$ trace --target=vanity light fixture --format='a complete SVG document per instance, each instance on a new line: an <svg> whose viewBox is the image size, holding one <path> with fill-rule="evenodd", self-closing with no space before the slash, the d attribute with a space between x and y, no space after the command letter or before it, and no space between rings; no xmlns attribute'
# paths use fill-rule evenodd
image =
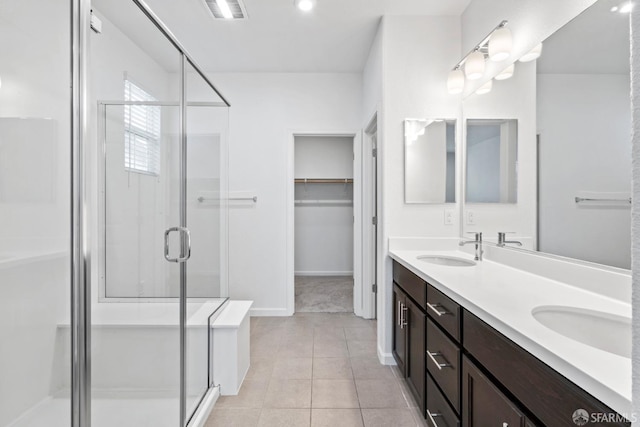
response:
<svg viewBox="0 0 640 427"><path fill-rule="evenodd" d="M491 79L481 86L475 93L478 95L482 95L488 93L492 90L493 83L493 79Z"/></svg>
<svg viewBox="0 0 640 427"><path fill-rule="evenodd" d="M450 94L457 94L462 93L464 88L465 80L463 72L460 68L456 68L450 72L447 81L447 87Z"/></svg>
<svg viewBox="0 0 640 427"><path fill-rule="evenodd" d="M316 4L316 0L295 0L294 3L298 9L299 9L305 12L311 11L315 6Z"/></svg>
<svg viewBox="0 0 640 427"><path fill-rule="evenodd" d="M502 27L495 30L491 36L488 45L488 53L491 60L495 62L500 62L506 60L511 55L512 43L512 37L510 29Z"/></svg>
<svg viewBox="0 0 640 427"><path fill-rule="evenodd" d="M514 73L515 68L515 64L511 64L511 65L499 73L494 79L499 81L508 79L512 77Z"/></svg>
<svg viewBox="0 0 640 427"><path fill-rule="evenodd" d="M464 65L464 71L467 79L472 80L476 80L481 78L484 73L485 67L485 58L484 54L478 50L473 52L469 54Z"/></svg>
<svg viewBox="0 0 640 427"><path fill-rule="evenodd" d="M629 1L623 3L618 6L614 6L609 10L612 12L618 12L622 14L626 13L630 13L633 9L633 2Z"/></svg>
<svg viewBox="0 0 640 427"><path fill-rule="evenodd" d="M530 51L524 55L518 60L521 62L529 62L535 60L540 57L540 56L542 52L542 43L540 43L537 45Z"/></svg>
<svg viewBox="0 0 640 427"><path fill-rule="evenodd" d="M509 21L503 20L478 44L456 64L448 76L447 83L448 90L450 94L457 94L462 92L464 88L464 78L471 80L476 80L481 78L485 71L485 61L488 56L494 61L502 61L506 59L511 55L512 39L510 30L505 28Z"/></svg>

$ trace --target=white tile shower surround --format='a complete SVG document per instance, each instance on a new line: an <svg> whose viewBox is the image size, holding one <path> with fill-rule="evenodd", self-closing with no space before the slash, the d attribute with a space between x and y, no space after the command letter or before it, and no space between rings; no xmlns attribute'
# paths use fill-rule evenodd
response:
<svg viewBox="0 0 640 427"><path fill-rule="evenodd" d="M427 426L404 381L395 367L380 365L376 350L376 322L344 313L297 313L291 317L255 317L251 319L251 367L238 396L222 396L217 402L205 427L387 427L406 427Z"/></svg>
<svg viewBox="0 0 640 427"><path fill-rule="evenodd" d="M295 308L296 312L326 312L335 313L340 312L353 313L353 277L349 276L295 276Z"/></svg>
<svg viewBox="0 0 640 427"><path fill-rule="evenodd" d="M177 343L178 333L178 303L101 303L92 307L92 319L94 348L100 348L100 353L93 356L93 373L92 426L97 427L176 427L179 415L179 401L175 391L177 387L178 357ZM6 427L69 427L69 390L68 320L58 324L57 347L62 349L56 356L54 362L62 385L61 391L39 402ZM188 303L187 310L190 336L201 335L199 327L206 325L209 315L224 303L224 298ZM197 348L192 345L191 349L198 350L197 361L201 361L207 344L205 340L198 339ZM139 389L123 388L111 385L131 382L132 377ZM126 360L122 359L122 344L127 346ZM150 352L154 354L164 353L165 357L148 358ZM189 404L195 403L200 396L187 397ZM134 370L127 373L126 366Z"/></svg>

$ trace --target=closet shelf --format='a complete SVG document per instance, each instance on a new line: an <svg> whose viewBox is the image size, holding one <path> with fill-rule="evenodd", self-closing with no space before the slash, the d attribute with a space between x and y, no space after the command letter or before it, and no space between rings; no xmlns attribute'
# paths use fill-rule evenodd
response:
<svg viewBox="0 0 640 427"><path fill-rule="evenodd" d="M330 179L326 179L304 178L296 178L295 181L296 184L344 184L353 183L353 178L347 178L339 179L341 178Z"/></svg>

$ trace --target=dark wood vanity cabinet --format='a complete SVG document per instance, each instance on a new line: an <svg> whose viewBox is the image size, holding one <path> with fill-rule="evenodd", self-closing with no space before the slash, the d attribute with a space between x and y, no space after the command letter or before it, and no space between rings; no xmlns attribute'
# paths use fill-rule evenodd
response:
<svg viewBox="0 0 640 427"><path fill-rule="evenodd" d="M425 397L425 338L426 316L424 309L424 302L421 306L416 300L425 298L425 282L401 266L394 265L394 276L393 299L394 308L393 349L393 355L411 390L420 408L424 413Z"/></svg>
<svg viewBox="0 0 640 427"><path fill-rule="evenodd" d="M393 347L392 352L395 360L400 371L406 375L407 335L405 329L404 321L406 302L407 298L405 293L394 283L393 290L393 316L394 320L393 335Z"/></svg>
<svg viewBox="0 0 640 427"><path fill-rule="evenodd" d="M463 416L463 427L483 427L490 426L523 427L531 425L527 420L525 415L518 409L517 405L506 397L472 362L465 356L462 363L462 390L464 411Z"/></svg>
<svg viewBox="0 0 640 427"><path fill-rule="evenodd" d="M575 410L584 409L589 413L616 414L611 409L475 316L437 289L395 261L393 269L394 287L394 321L393 354L430 427L543 427L575 427L572 417ZM609 422L606 426L631 427L629 422Z"/></svg>

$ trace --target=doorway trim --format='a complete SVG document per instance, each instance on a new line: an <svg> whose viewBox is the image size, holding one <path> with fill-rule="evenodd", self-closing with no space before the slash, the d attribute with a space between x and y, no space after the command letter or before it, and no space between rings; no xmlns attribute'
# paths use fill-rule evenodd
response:
<svg viewBox="0 0 640 427"><path fill-rule="evenodd" d="M295 138L302 136L340 137L353 138L354 165L353 200L354 230L354 313L358 316L362 316L362 292L363 288L362 273L362 159L362 132L350 130L300 130L288 129L287 134L287 147L286 194L286 255L285 259L286 285L286 315L292 316L295 312L295 186L294 182L295 176Z"/></svg>

